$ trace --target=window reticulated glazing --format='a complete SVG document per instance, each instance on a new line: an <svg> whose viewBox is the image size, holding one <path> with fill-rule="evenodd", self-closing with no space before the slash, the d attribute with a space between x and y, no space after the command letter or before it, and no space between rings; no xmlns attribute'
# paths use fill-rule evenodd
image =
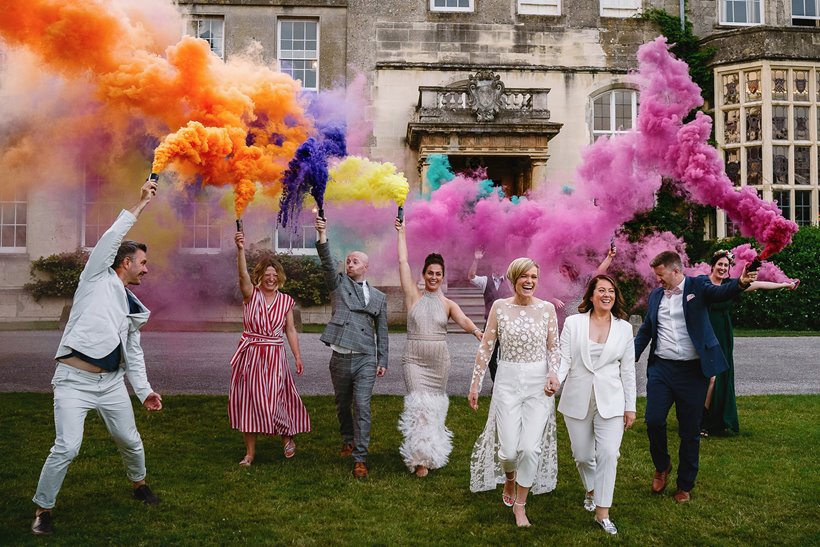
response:
<svg viewBox="0 0 820 547"><path fill-rule="evenodd" d="M811 224L811 212L812 192L807 190L795 190L795 205L794 203L795 214L794 221L800 226L806 226Z"/></svg>
<svg viewBox="0 0 820 547"><path fill-rule="evenodd" d="M805 106L793 106L794 118L794 140L809 140L809 107Z"/></svg>
<svg viewBox="0 0 820 547"><path fill-rule="evenodd" d="M0 252L24 252L26 248L27 232L27 199L25 190L19 187L11 185L0 185Z"/></svg>
<svg viewBox="0 0 820 547"><path fill-rule="evenodd" d="M788 100L787 83L787 70L780 69L772 70L772 100Z"/></svg>
<svg viewBox="0 0 820 547"><path fill-rule="evenodd" d="M737 73L733 73L722 76L723 87L724 104L739 104L739 92L738 88L739 76Z"/></svg>
<svg viewBox="0 0 820 547"><path fill-rule="evenodd" d="M203 15L195 17L192 21L192 34L197 37L207 41L212 52L219 57L224 59L224 29L225 21L223 16L219 15Z"/></svg>
<svg viewBox="0 0 820 547"><path fill-rule="evenodd" d="M761 108L756 106L746 108L746 141L760 141L762 137L761 114Z"/></svg>
<svg viewBox="0 0 820 547"><path fill-rule="evenodd" d="M774 105L772 108L772 139L777 140L788 140L788 106L782 105Z"/></svg>
<svg viewBox="0 0 820 547"><path fill-rule="evenodd" d="M806 102L810 100L809 89L809 72L806 70L793 70L793 100L797 102Z"/></svg>
<svg viewBox="0 0 820 547"><path fill-rule="evenodd" d="M638 106L638 93L631 89L614 89L599 95L593 99L593 136L595 140L606 135L610 136L630 131L635 125Z"/></svg>
<svg viewBox="0 0 820 547"><path fill-rule="evenodd" d="M740 149L730 149L725 151L725 168L726 174L734 186L740 187L741 174Z"/></svg>
<svg viewBox="0 0 820 547"><path fill-rule="evenodd" d="M801 223L817 222L820 211L818 188L820 179L820 62L807 67L806 63L765 61L757 66L739 67L727 67L727 72L715 72L717 138L723 154L726 175L734 187L752 186L766 200L777 200L785 216ZM719 237L731 235L733 228L725 220L725 213L718 211L716 224ZM742 84L739 95L734 87L738 81Z"/></svg>
<svg viewBox="0 0 820 547"><path fill-rule="evenodd" d="M318 90L319 52L319 21L283 19L279 21L278 59L281 71L289 75L295 80L300 81L304 89L313 90Z"/></svg>
<svg viewBox="0 0 820 547"><path fill-rule="evenodd" d="M754 186L761 185L763 181L762 176L762 147L758 146L746 147L747 171L746 184Z"/></svg>
<svg viewBox="0 0 820 547"><path fill-rule="evenodd" d="M773 192L774 199L783 216L788 219L791 219L790 196L790 190L777 190Z"/></svg>
<svg viewBox="0 0 820 547"><path fill-rule="evenodd" d="M761 100L762 92L760 82L760 70L753 70L745 73L746 81L745 98L746 102L753 102Z"/></svg>
<svg viewBox="0 0 820 547"><path fill-rule="evenodd" d="M724 132L726 144L733 144L740 143L740 109L724 110Z"/></svg>
<svg viewBox="0 0 820 547"><path fill-rule="evenodd" d="M811 167L810 163L811 153L811 147L807 146L794 146L794 183L797 185L807 185L811 183L810 179Z"/></svg>
<svg viewBox="0 0 820 547"><path fill-rule="evenodd" d="M789 150L788 146L772 146L773 164L773 184L785 185L789 184L789 158L788 154Z"/></svg>

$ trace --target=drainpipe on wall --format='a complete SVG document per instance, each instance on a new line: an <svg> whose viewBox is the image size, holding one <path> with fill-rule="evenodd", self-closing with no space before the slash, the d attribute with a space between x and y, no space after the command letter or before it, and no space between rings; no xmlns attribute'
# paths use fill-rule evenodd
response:
<svg viewBox="0 0 820 547"><path fill-rule="evenodd" d="M685 30L685 0L679 0L680 17L681 31L684 32Z"/></svg>

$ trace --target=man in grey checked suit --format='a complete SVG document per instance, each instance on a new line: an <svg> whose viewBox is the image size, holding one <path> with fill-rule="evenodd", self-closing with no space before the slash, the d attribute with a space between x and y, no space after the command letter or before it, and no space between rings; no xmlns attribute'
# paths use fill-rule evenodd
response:
<svg viewBox="0 0 820 547"><path fill-rule="evenodd" d="M376 377L385 375L388 364L387 297L380 291L369 285L365 279L368 268L368 256L360 251L351 252L345 259L345 273L338 272L336 263L332 258L327 240L325 219L317 218L315 224L319 239L316 245L325 276L325 281L331 294L332 316L320 339L333 350L329 367L334 388L337 412L343 443L340 453L342 457L353 456L354 464L353 473L356 478L365 478L368 473L366 462L370 437L371 419L370 403Z"/></svg>

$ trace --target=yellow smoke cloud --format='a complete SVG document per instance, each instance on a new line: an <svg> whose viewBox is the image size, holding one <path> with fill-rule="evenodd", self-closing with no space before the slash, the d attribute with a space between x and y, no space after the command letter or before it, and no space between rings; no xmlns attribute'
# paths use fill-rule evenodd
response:
<svg viewBox="0 0 820 547"><path fill-rule="evenodd" d="M379 205L391 201L401 207L404 203L410 190L408 181L402 173L398 172L394 164L387 162L375 162L365 158L354 156L348 156L329 171L330 177L325 194L325 199L330 202L363 201Z"/></svg>

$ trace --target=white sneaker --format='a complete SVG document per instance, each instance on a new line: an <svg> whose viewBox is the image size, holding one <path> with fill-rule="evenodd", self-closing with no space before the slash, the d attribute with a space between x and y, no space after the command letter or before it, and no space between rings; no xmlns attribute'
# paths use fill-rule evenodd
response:
<svg viewBox="0 0 820 547"><path fill-rule="evenodd" d="M617 535L617 529L610 519L606 518L600 521L595 517L595 522L599 524L605 532L611 535Z"/></svg>
<svg viewBox="0 0 820 547"><path fill-rule="evenodd" d="M583 500L583 505L584 509L590 512L593 512L596 508L593 495L585 495L584 502Z"/></svg>

